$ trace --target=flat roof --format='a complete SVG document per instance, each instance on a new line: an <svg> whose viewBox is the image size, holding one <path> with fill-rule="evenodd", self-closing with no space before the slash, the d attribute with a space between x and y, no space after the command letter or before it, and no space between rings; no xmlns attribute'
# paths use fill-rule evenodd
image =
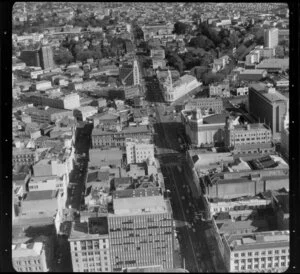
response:
<svg viewBox="0 0 300 274"><path fill-rule="evenodd" d="M226 237L226 239L232 251L241 251L254 249L271 249L283 247L289 247L290 236L289 235L289 231L270 231L266 232L261 232L233 235Z"/></svg>
<svg viewBox="0 0 300 274"><path fill-rule="evenodd" d="M32 191L28 193L24 201L42 200L52 199L56 198L57 192L59 191L53 190L46 190L42 191Z"/></svg>
<svg viewBox="0 0 300 274"><path fill-rule="evenodd" d="M158 196L154 195L156 196L139 197L121 198L113 199L113 201L114 215L118 215L137 214L137 215L142 214L153 213L172 212L171 207L169 201L165 200L162 195Z"/></svg>
<svg viewBox="0 0 300 274"><path fill-rule="evenodd" d="M35 243L31 243L25 244L24 243L18 244L12 244L12 254L13 258L19 258L32 257L30 256L35 257L40 255L44 247L44 244L41 242L33 242Z"/></svg>
<svg viewBox="0 0 300 274"><path fill-rule="evenodd" d="M118 131L102 131L101 129L95 128L93 129L92 134L93 135L100 135L117 134L122 134L139 133L151 133L150 129L146 126L142 125L141 126L133 127L129 127L125 128L121 131L117 132Z"/></svg>
<svg viewBox="0 0 300 274"><path fill-rule="evenodd" d="M264 59L255 67L260 68L288 68L289 66L289 58L282 58L284 59L278 58L271 58L267 59Z"/></svg>

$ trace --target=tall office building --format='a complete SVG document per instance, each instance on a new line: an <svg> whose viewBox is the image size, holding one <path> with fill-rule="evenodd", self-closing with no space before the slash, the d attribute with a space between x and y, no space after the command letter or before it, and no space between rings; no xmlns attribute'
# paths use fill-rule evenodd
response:
<svg viewBox="0 0 300 274"><path fill-rule="evenodd" d="M133 63L133 85L139 85L140 83L140 74L137 60L135 59Z"/></svg>
<svg viewBox="0 0 300 274"><path fill-rule="evenodd" d="M39 67L41 66L39 52L38 50L22 50L20 56L20 60L22 60L26 65L27 66L32 66Z"/></svg>
<svg viewBox="0 0 300 274"><path fill-rule="evenodd" d="M74 222L72 225L71 231L69 239L73 270L75 272L111 272L110 263L109 245L107 225L107 216L101 217L90 217L85 221L78 222Z"/></svg>
<svg viewBox="0 0 300 274"><path fill-rule="evenodd" d="M173 268L173 225L172 210L169 201L164 199L160 192L160 188L133 189L120 191L115 191L113 195L113 209L114 213L108 215L108 222L111 262L111 267L112 271L121 271L126 268L133 267L160 266L166 269Z"/></svg>
<svg viewBox="0 0 300 274"><path fill-rule="evenodd" d="M42 68L45 69L50 69L54 67L53 51L51 46L49 45L44 45L40 47L39 51L40 63Z"/></svg>
<svg viewBox="0 0 300 274"><path fill-rule="evenodd" d="M288 111L289 107L289 99L277 91L273 88L269 88L265 85L261 83L257 84L253 84L249 86L249 113L256 118L259 122L263 122L271 128L274 141L280 141L282 128L282 120Z"/></svg>
<svg viewBox="0 0 300 274"><path fill-rule="evenodd" d="M266 29L264 32L264 46L267 48L275 48L278 44L278 38L279 30L276 28L272 28L270 29Z"/></svg>

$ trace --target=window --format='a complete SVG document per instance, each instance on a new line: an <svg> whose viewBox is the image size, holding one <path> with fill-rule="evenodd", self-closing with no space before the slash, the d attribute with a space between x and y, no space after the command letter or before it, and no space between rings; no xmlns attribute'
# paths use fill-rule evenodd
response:
<svg viewBox="0 0 300 274"><path fill-rule="evenodd" d="M245 253L241 253L241 256L244 257L245 257Z"/></svg>
<svg viewBox="0 0 300 274"><path fill-rule="evenodd" d="M272 257L268 257L268 261L272 261Z"/></svg>
<svg viewBox="0 0 300 274"><path fill-rule="evenodd" d="M272 267L272 263L268 263L268 266L269 268Z"/></svg>
<svg viewBox="0 0 300 274"><path fill-rule="evenodd" d="M240 260L236 260L233 262L237 264L239 261Z"/></svg>
<svg viewBox="0 0 300 274"><path fill-rule="evenodd" d="M265 255L266 253L267 252L263 251L262 250L261 255Z"/></svg>
<svg viewBox="0 0 300 274"><path fill-rule="evenodd" d="M248 259L247 261L251 263L252 261L252 259Z"/></svg>
<svg viewBox="0 0 300 274"><path fill-rule="evenodd" d="M281 256L281 259L284 260L285 258L285 256Z"/></svg>
<svg viewBox="0 0 300 274"><path fill-rule="evenodd" d="M234 257L238 257L240 255L238 253L234 253Z"/></svg>
<svg viewBox="0 0 300 274"><path fill-rule="evenodd" d="M262 263L261 268L265 268L265 264L263 264Z"/></svg>
<svg viewBox="0 0 300 274"><path fill-rule="evenodd" d="M259 252L255 252L255 256L258 256L259 254Z"/></svg>
<svg viewBox="0 0 300 274"><path fill-rule="evenodd" d="M285 266L285 262L281 262L281 266Z"/></svg>
<svg viewBox="0 0 300 274"><path fill-rule="evenodd" d="M287 252L286 251L285 249L282 249L282 252L283 254Z"/></svg>
<svg viewBox="0 0 300 274"><path fill-rule="evenodd" d="M272 254L272 250L270 250L269 249L268 254Z"/></svg>

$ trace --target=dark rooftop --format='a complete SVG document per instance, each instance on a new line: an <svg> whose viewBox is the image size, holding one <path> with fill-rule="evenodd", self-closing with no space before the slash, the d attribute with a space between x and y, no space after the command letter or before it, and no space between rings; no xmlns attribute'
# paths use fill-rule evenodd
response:
<svg viewBox="0 0 300 274"><path fill-rule="evenodd" d="M25 199L25 201L42 200L44 200L56 198L58 191L54 190L46 190L42 191L32 191L28 193Z"/></svg>

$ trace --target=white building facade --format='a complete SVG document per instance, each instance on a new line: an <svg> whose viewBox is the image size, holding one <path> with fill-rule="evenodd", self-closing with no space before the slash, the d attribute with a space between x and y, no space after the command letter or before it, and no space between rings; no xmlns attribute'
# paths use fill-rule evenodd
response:
<svg viewBox="0 0 300 274"><path fill-rule="evenodd" d="M152 144L147 140L140 142L136 140L128 138L126 140L126 148L127 164L136 163L140 163L144 162L148 159L153 160L154 158L154 144Z"/></svg>
<svg viewBox="0 0 300 274"><path fill-rule="evenodd" d="M222 240L224 245L224 259L228 272L283 272L287 270L289 266L289 231L269 231L267 232L262 232L232 235L228 236L222 236Z"/></svg>
<svg viewBox="0 0 300 274"><path fill-rule="evenodd" d="M187 94L196 88L202 85L202 83L198 82L196 78L190 75L185 75L183 76L173 84L171 72L168 69L168 76L166 80L162 85L163 93L164 98L166 102L173 102L178 99Z"/></svg>

